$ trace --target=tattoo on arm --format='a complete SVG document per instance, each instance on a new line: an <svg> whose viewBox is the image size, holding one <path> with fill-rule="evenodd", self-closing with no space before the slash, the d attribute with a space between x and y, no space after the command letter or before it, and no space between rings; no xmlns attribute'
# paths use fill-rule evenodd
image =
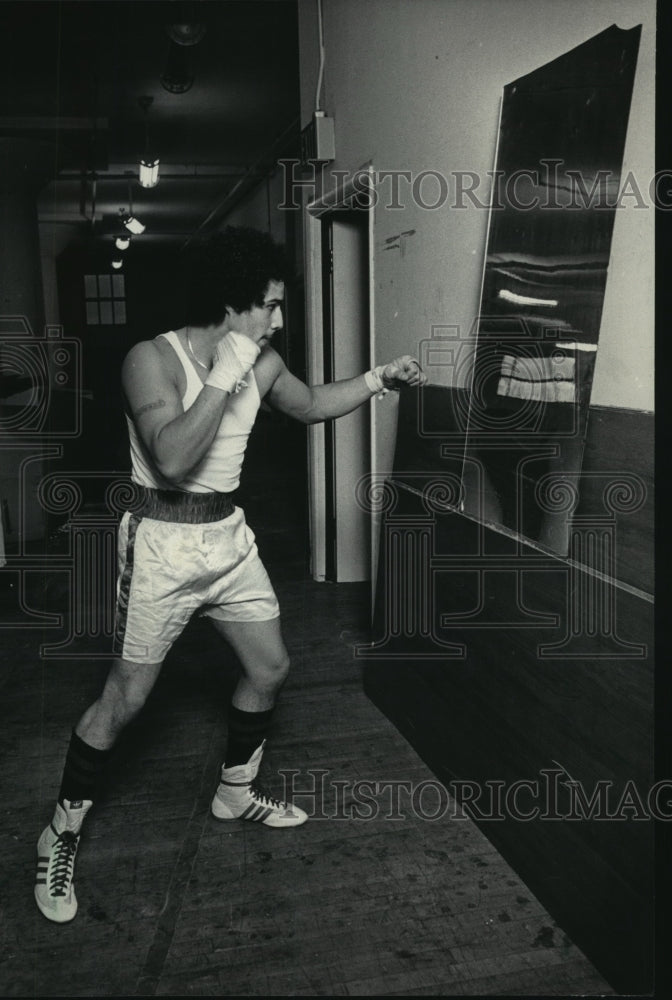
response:
<svg viewBox="0 0 672 1000"><path fill-rule="evenodd" d="M145 404L135 411L134 416L136 420L144 413L152 410L162 408L166 406L166 403L164 399L159 399L152 402Z"/></svg>

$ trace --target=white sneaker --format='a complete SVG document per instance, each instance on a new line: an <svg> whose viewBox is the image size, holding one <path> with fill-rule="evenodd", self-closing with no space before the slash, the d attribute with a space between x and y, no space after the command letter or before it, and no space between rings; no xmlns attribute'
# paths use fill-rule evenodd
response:
<svg viewBox="0 0 672 1000"><path fill-rule="evenodd" d="M242 819L260 822L271 827L279 828L301 825L308 819L307 814L297 806L274 798L261 790L254 782L259 769L265 743L265 740L246 764L230 767L222 766L220 783L211 804L212 814L219 820Z"/></svg>
<svg viewBox="0 0 672 1000"><path fill-rule="evenodd" d="M38 862L36 882L34 890L37 905L46 918L55 922L66 922L73 919L77 911L77 901L73 884L74 865L82 823L92 804L89 800L73 802L64 799L64 806L57 802L52 822L42 833L37 843Z"/></svg>

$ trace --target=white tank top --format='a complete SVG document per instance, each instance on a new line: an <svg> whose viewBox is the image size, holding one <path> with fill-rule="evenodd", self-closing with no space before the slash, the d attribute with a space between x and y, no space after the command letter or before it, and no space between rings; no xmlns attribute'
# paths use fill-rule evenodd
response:
<svg viewBox="0 0 672 1000"><path fill-rule="evenodd" d="M253 370L246 377L248 387L229 397L219 428L207 453L198 465L193 468L185 479L176 484L165 480L154 466L150 455L142 442L132 419L127 414L132 470L132 480L140 485L154 488L179 490L191 492L233 492L239 485L243 460L250 432L254 424L260 404L260 397ZM161 335L166 338L175 351L185 373L187 387L181 401L185 411L191 406L203 388L203 384L197 374L176 333L172 331Z"/></svg>

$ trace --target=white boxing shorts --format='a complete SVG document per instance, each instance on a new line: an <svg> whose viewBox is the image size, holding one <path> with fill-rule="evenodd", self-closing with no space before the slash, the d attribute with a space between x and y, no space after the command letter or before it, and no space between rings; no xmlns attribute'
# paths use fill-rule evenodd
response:
<svg viewBox="0 0 672 1000"><path fill-rule="evenodd" d="M243 510L233 506L233 514L209 523L181 523L155 519L145 513L125 512L119 530L116 636L118 655L137 663L160 663L195 612L218 620L235 622L266 621L279 617L279 607L271 582L258 554L254 533L246 523Z"/></svg>

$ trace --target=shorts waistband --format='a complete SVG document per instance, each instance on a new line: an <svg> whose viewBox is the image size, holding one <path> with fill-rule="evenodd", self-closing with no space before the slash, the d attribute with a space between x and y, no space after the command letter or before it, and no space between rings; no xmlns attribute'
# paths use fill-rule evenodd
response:
<svg viewBox="0 0 672 1000"><path fill-rule="evenodd" d="M199 493L143 487L143 501L137 512L140 516L162 521L194 524L220 521L230 516L235 510L234 498L235 494L212 492Z"/></svg>

